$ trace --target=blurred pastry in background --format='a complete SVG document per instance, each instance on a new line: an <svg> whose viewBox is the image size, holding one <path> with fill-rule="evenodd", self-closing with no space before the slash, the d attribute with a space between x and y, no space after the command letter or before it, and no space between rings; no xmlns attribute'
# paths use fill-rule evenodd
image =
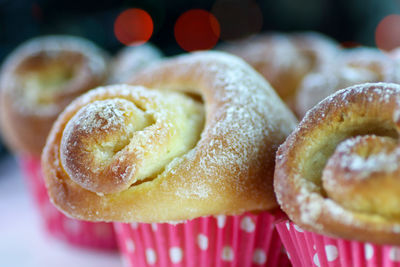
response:
<svg viewBox="0 0 400 267"><path fill-rule="evenodd" d="M359 47L359 48L348 49L342 50L337 61L321 71L312 73L306 76L299 87L296 101L295 110L299 118L302 118L306 112L323 99L340 89L357 84L368 82L391 82L398 83L400 80L400 64L395 60L379 50L374 48Z"/></svg>
<svg viewBox="0 0 400 267"><path fill-rule="evenodd" d="M107 249L116 249L116 242L112 224L101 223L97 224L77 220L69 218L55 208L51 203L46 192L40 165L40 155L49 131L60 112L76 97L89 90L106 82L108 71L107 54L101 49L91 42L81 38L69 36L46 36L30 40L15 49L7 58L2 68L0 76L0 95L1 99L0 112L1 132L8 147L16 154L45 226L48 233L71 244L85 247Z"/></svg>
<svg viewBox="0 0 400 267"><path fill-rule="evenodd" d="M272 33L254 36L243 40L234 42L220 47L220 49L238 56L242 58L246 61L265 77L283 100L291 107L293 107L293 102L298 88L302 80L308 73L323 70L333 62L339 52L338 44L333 40L321 34L313 32L303 32L291 34Z"/></svg>
<svg viewBox="0 0 400 267"><path fill-rule="evenodd" d="M48 36L31 39L14 50L5 61L0 74L0 91L1 99L0 112L2 133L6 143L14 153L21 155L33 155L39 157L46 140L47 135L54 121L62 110L76 97L92 88L104 83L107 76L107 64L105 52L92 43L81 38L68 36Z"/></svg>
<svg viewBox="0 0 400 267"><path fill-rule="evenodd" d="M110 74L108 81L109 84L122 83L127 81L136 72L153 63L158 61L162 59L163 53L158 48L153 45L148 43L138 46L129 46L124 48L120 50L112 61L111 65Z"/></svg>

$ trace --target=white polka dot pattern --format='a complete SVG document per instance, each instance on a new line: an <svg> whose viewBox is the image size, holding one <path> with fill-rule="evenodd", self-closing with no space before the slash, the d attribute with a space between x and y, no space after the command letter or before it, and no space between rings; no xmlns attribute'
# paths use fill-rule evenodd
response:
<svg viewBox="0 0 400 267"><path fill-rule="evenodd" d="M146 249L146 260L148 264L152 265L156 263L157 258L156 254L154 250L150 248Z"/></svg>
<svg viewBox="0 0 400 267"><path fill-rule="evenodd" d="M199 234L197 237L197 241L198 245L201 250L207 250L208 248L208 238L207 236L203 234Z"/></svg>
<svg viewBox="0 0 400 267"><path fill-rule="evenodd" d="M216 217L217 219L217 224L218 228L224 228L226 221L226 216L224 215L220 215Z"/></svg>
<svg viewBox="0 0 400 267"><path fill-rule="evenodd" d="M234 257L234 253L232 247L228 246L225 246L222 250L222 254L221 256L222 260L227 261L233 261Z"/></svg>
<svg viewBox="0 0 400 267"><path fill-rule="evenodd" d="M283 221L276 225L277 229L293 265L296 266L343 266L347 267L352 266L371 266L400 267L400 247L385 245L378 245L364 242L344 240L345 239L337 239L315 233L305 231L289 221Z"/></svg>
<svg viewBox="0 0 400 267"><path fill-rule="evenodd" d="M289 267L289 261L278 235L276 228L271 226L275 220L273 216L265 212L257 214L246 213L238 216L215 216L203 217L183 222L159 223L147 224L143 223L125 224L116 222L115 227L118 231L125 258L129 260L129 266L159 266L170 267L185 266L194 262L194 266L229 266L270 266L271 262L276 266ZM275 255L270 262L268 255Z"/></svg>
<svg viewBox="0 0 400 267"><path fill-rule="evenodd" d="M250 217L246 216L241 220L240 228L241 226L241 229L249 233L251 233L255 231L255 224Z"/></svg>
<svg viewBox="0 0 400 267"><path fill-rule="evenodd" d="M371 260L373 258L374 254L374 249L372 245L368 243L367 242L364 246L364 252L366 261L367 260Z"/></svg>
<svg viewBox="0 0 400 267"><path fill-rule="evenodd" d="M335 261L338 257L338 250L336 246L332 245L326 245L325 248L326 257L328 262L330 262Z"/></svg>
<svg viewBox="0 0 400 267"><path fill-rule="evenodd" d="M181 248L177 247L171 247L169 251L169 255L172 263L176 264L181 262L183 257L183 252Z"/></svg>
<svg viewBox="0 0 400 267"><path fill-rule="evenodd" d="M316 266L320 267L320 263L319 260L318 255L316 252L313 257L313 262L315 265Z"/></svg>
<svg viewBox="0 0 400 267"><path fill-rule="evenodd" d="M256 249L254 252L253 257L253 262L256 264L261 265L265 264L265 263L267 259L266 255L264 251L265 250L260 249Z"/></svg>

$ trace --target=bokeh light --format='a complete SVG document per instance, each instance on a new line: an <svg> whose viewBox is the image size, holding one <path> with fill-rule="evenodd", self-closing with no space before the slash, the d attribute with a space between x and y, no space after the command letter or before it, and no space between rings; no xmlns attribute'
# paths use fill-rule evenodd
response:
<svg viewBox="0 0 400 267"><path fill-rule="evenodd" d="M379 49L387 51L393 50L395 48L400 46L400 15L391 14L387 16L381 20L376 29L375 33L375 37L376 45Z"/></svg>
<svg viewBox="0 0 400 267"><path fill-rule="evenodd" d="M205 50L213 48L217 44L220 34L220 26L218 21L213 14L205 10L199 9L192 9L182 14L177 20L175 24L174 31L175 38L177 42L181 48L187 51Z"/></svg>
<svg viewBox="0 0 400 267"><path fill-rule="evenodd" d="M251 0L218 0L214 5L212 9L212 13L216 16L221 26L221 33L220 38L225 41L229 41L246 37L252 34L259 33L262 28L263 19L262 12L260 8L255 1Z"/></svg>
<svg viewBox="0 0 400 267"><path fill-rule="evenodd" d="M353 48L360 47L363 45L355 41L345 41L340 43L340 48Z"/></svg>
<svg viewBox="0 0 400 267"><path fill-rule="evenodd" d="M153 21L151 17L145 10L136 8L132 8L126 10L119 14L115 21L114 26L114 32L117 39L122 43L129 46L136 46L145 43L149 40L152 35L154 26Z"/></svg>
<svg viewBox="0 0 400 267"><path fill-rule="evenodd" d="M33 3L32 6L32 15L36 20L40 21L42 18L42 10L38 3Z"/></svg>

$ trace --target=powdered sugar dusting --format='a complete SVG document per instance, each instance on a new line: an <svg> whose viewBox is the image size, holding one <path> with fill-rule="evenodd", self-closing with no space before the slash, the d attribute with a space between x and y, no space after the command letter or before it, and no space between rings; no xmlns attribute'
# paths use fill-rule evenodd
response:
<svg viewBox="0 0 400 267"><path fill-rule="evenodd" d="M143 119L136 121L136 128L127 121L128 112L137 109L132 103L124 99L117 98L92 102L81 109L75 115L68 123L65 128L61 142L61 151L62 149L61 159L64 167L74 181L78 182L85 188L94 188L97 179L93 180L92 176L99 175L110 163L116 151L120 150L129 143L129 139L137 127L143 127L146 125ZM124 181L128 180L130 176L134 173L137 166L134 163L129 166L122 168L116 165L111 167L111 172L118 175L117 183L121 184ZM81 155L91 156L89 162L86 162L84 158L79 158L78 165L74 164L72 155L76 149L82 149ZM112 134L119 133L120 138L113 138ZM82 136L84 139L76 139L75 136ZM102 194L105 192L99 191L95 192ZM126 156L121 155L120 160Z"/></svg>
<svg viewBox="0 0 400 267"><path fill-rule="evenodd" d="M209 119L198 145L198 150L193 152L199 160L198 169L199 173L190 180L190 192L184 193L182 191L177 194L192 196L194 188L198 188L201 192L195 191L198 196L204 196L206 191L203 186L201 176L213 177L216 182L224 186L221 174L221 169L229 169L232 174L248 176L250 163L256 168L260 168L262 163L260 156L260 151L272 154L276 147L266 147L265 137L273 138L280 135L281 139L294 125L294 118L286 109L273 91L267 88L263 79L248 69L243 67L243 61L221 53L198 53L193 55L184 62L190 66L186 67L191 71L196 70L194 76L210 73L212 78L211 92L205 92L206 100L210 102L208 109ZM233 184L239 192L243 189L242 185L245 181L236 180ZM291 118L282 121L282 117ZM213 97L214 101L206 97ZM195 67L191 67L192 63Z"/></svg>
<svg viewBox="0 0 400 267"><path fill-rule="evenodd" d="M383 137L369 134L352 137L359 131L368 133L369 124L363 124L362 117L359 122L362 128L358 129L356 124L351 126L351 120L356 120L353 116L369 116L363 113L363 109L373 108L371 112L379 116L380 107L386 107L379 120L364 120L383 124L391 130L396 127L399 117L399 106L400 85L387 83L367 83L343 89L326 98L309 111L299 126L281 147L277 157L277 167L283 169L275 172L276 178L275 188L278 201L282 207L295 222L319 232L334 234L333 228L345 225L360 229L374 229L378 232L392 233L400 231L399 225L396 219L378 212L363 212L350 208L346 208L339 203L334 201L334 197L329 198L331 190L339 191L341 184L334 181L340 176L352 189L355 182L361 182L365 179L377 179L379 175L396 174L400 166L400 149L392 137ZM330 168L330 160L323 171L324 178L311 176L320 171L306 172L303 164L313 159L295 157L302 157L309 152L303 152L320 141L305 142L310 136L321 135L325 129L335 138L336 128L338 139L331 142L338 142L334 155L341 157L335 159L335 166L340 169L340 175ZM361 150L354 149L363 138L375 138L382 144L372 150L366 148ZM349 119L336 117L339 113L350 114ZM347 109L352 105L362 110L355 111ZM336 119L341 126L329 124ZM345 126L352 127L352 131L343 130ZM295 194L295 203L292 202L293 194ZM288 159L288 155L295 158ZM352 179L351 183L346 179ZM313 166L306 165L311 169ZM330 223L325 224L329 219ZM310 121L314 123L310 126ZM310 173L310 177L305 175Z"/></svg>
<svg viewBox="0 0 400 267"><path fill-rule="evenodd" d="M300 219L304 224L310 224L316 227L321 229L322 225L318 224L317 222L319 218L322 214L322 208L319 201L320 195L313 192L317 190L315 185L303 179L298 179L298 184L300 191L296 198L296 202L299 203L300 211L301 212Z"/></svg>
<svg viewBox="0 0 400 267"><path fill-rule="evenodd" d="M175 157L179 157L192 147L200 134L203 123L203 113L199 104L195 104L192 99L170 92L149 91L141 87L121 86L111 86L106 89L98 89L81 98L80 101L88 102L70 119L65 127L61 142L62 160L64 167L74 181L78 182L84 187L93 191L103 193L109 193L100 189L112 179L110 187L119 186L123 184L127 186L157 174ZM102 180L95 177L103 177L103 170L111 170ZM73 160L78 155L78 161ZM199 195L203 195L208 192L205 191ZM101 96L101 92L108 96Z"/></svg>
<svg viewBox="0 0 400 267"><path fill-rule="evenodd" d="M107 131L116 129L123 126L124 121L125 110L118 108L117 104L115 103L115 99L109 100L97 101L88 106L80 111L76 116L80 120L76 123L80 125L81 129L87 133L92 133L96 130ZM129 102L121 98L118 102L123 105L128 106ZM65 134L67 135L70 133L66 132ZM65 129L68 131L68 127Z"/></svg>
<svg viewBox="0 0 400 267"><path fill-rule="evenodd" d="M89 194L84 197L93 198L91 210L84 213L88 217L96 219L127 221L171 221L217 214L236 214L249 210L261 210L272 207L270 191L272 179L271 173L277 147L296 125L296 119L262 77L241 60L228 54L211 52L198 52L162 62L152 66L137 74L137 83L154 90L124 88L130 86L114 86L93 91L75 101L63 114L64 122L78 110L96 99L101 100L118 97L124 99L124 91L129 90L129 98L148 99L147 104L153 108L142 106L141 110L161 109L159 113L152 113L155 123L141 131L136 132L138 135L157 126L157 135L143 139L143 145L155 146L155 149L138 149L137 141L131 141L127 150L145 154L140 171L153 164L162 167L144 177L137 183L129 183L128 188L123 188L118 195L105 193L99 204L95 199L99 199L96 194ZM192 119L177 120L175 116L169 116L171 124L156 124L166 111L179 112L184 118L190 114L181 109L181 102L171 101L168 108L163 109L158 105L164 103L166 90L170 90L200 94L204 100L206 113L205 124L202 124L201 107L193 112L193 122L197 114L198 123L188 124ZM176 154L169 153L189 137L194 137ZM198 101L192 100L187 105L192 108L202 106ZM169 142L163 142L165 134L166 138L177 139L168 146ZM115 115L104 111L101 117L111 117ZM201 129L193 135L190 131L196 127ZM161 102L155 103L151 100L152 95ZM168 205L179 207L164 211ZM112 211L124 209L124 214ZM189 129L189 133L183 132L182 128ZM111 123L108 127L112 128L116 123ZM216 205L209 205L211 200ZM59 121L57 125L65 126ZM171 93L178 97L179 93Z"/></svg>
<svg viewBox="0 0 400 267"><path fill-rule="evenodd" d="M353 139L349 139L341 143L337 148L337 152L343 153L339 165L340 163L341 168L350 170L348 172L356 172L358 173L357 177L364 178L370 177L371 173L376 172L384 172L389 173L394 171L400 167L400 148L397 148L393 151L391 153L383 152L371 155L366 158L350 152L351 148L360 141L361 135Z"/></svg>
<svg viewBox="0 0 400 267"><path fill-rule="evenodd" d="M336 218L340 218L343 223L350 226L359 224L355 218L354 214L352 214L352 212L345 209L337 203L330 199L326 199L324 202L325 207L323 208L326 212L331 214L332 216Z"/></svg>

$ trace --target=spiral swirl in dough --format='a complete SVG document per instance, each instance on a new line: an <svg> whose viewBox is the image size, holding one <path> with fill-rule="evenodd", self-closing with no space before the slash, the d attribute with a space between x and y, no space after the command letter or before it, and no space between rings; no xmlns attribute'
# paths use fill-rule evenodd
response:
<svg viewBox="0 0 400 267"><path fill-rule="evenodd" d="M278 146L296 125L295 118L264 79L240 59L224 53L212 52L199 52L170 59L144 70L131 79L131 83L143 86L118 85L97 89L77 99L59 117L50 134L42 158L42 164L49 195L55 205L71 216L82 219L95 221L150 222L179 221L208 215L229 214L272 209L277 206L272 186L275 153Z"/></svg>
<svg viewBox="0 0 400 267"><path fill-rule="evenodd" d="M329 197L347 209L359 212L373 214L388 218L396 218L400 219L400 165L400 149L397 144L397 140L389 137L384 137L373 135L366 135L351 138L339 144L323 171L322 176L323 187Z"/></svg>
<svg viewBox="0 0 400 267"><path fill-rule="evenodd" d="M398 138L400 131L400 85L387 83L367 83L343 89L322 101L307 113L296 129L279 149L277 154L275 176L275 189L278 201L282 208L295 223L308 230L337 237L386 244L400 244L400 213L399 209L400 201L400 149Z"/></svg>
<svg viewBox="0 0 400 267"><path fill-rule="evenodd" d="M70 120L65 127L60 148L60 154L62 165L71 179L82 187L90 191L101 194L117 193L127 189L133 184L158 174L174 158L180 156L194 146L200 136L204 121L204 112L201 104L197 103L190 98L175 93L147 91L142 87L110 86L105 89L97 90L89 96L94 101L81 108Z"/></svg>
<svg viewBox="0 0 400 267"><path fill-rule="evenodd" d="M2 67L0 79L0 114L2 134L7 145L12 149L14 153L39 157L45 144L47 136L56 118L69 103L78 96L92 88L100 85L105 81L108 69L106 53L94 44L84 39L70 36L56 35L35 38L24 43L9 55Z"/></svg>

